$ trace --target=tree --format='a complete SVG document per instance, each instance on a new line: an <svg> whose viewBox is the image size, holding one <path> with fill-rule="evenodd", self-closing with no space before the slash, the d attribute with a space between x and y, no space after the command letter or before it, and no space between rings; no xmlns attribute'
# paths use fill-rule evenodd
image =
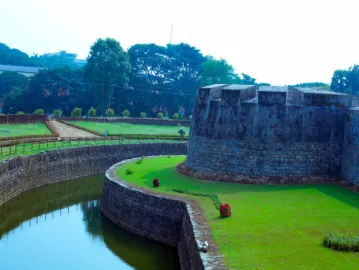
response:
<svg viewBox="0 0 359 270"><path fill-rule="evenodd" d="M331 84L331 88L333 91L350 94L359 94L359 65L355 65L346 70L336 70L333 75Z"/></svg>
<svg viewBox="0 0 359 270"><path fill-rule="evenodd" d="M41 107L46 111L52 111L55 109L61 108L66 116L71 114L71 108L76 106L88 108L92 101L92 97L86 89L82 79L82 72L79 70L74 70L67 68L62 68L60 69L42 70L32 78L29 84L28 91L26 92L27 102L27 108L31 111Z"/></svg>
<svg viewBox="0 0 359 270"><path fill-rule="evenodd" d="M61 52L57 54L44 54L39 56L35 55L31 58L36 61L38 65L39 66L49 68L65 68L65 67L74 69L79 68L79 65L74 62L77 56L76 54L70 54L63 52Z"/></svg>
<svg viewBox="0 0 359 270"><path fill-rule="evenodd" d="M111 106L110 101L113 94L113 90L115 87L122 88L127 88L129 81L129 75L131 68L128 55L122 48L119 42L111 38L104 39L98 39L91 47L84 70L84 76L87 82L91 84L91 90L94 96L97 108L101 108L102 114L103 116L103 108Z"/></svg>
<svg viewBox="0 0 359 270"><path fill-rule="evenodd" d="M42 109L37 109L32 113L35 115L44 115L44 110Z"/></svg>
<svg viewBox="0 0 359 270"><path fill-rule="evenodd" d="M179 119L179 114L178 113L174 113L172 118L175 119Z"/></svg>
<svg viewBox="0 0 359 270"><path fill-rule="evenodd" d="M129 117L130 115L130 114L129 110L125 110L122 112L122 116L125 117Z"/></svg>
<svg viewBox="0 0 359 270"><path fill-rule="evenodd" d="M200 85L202 86L214 84L231 84L236 82L240 80L239 75L235 73L233 66L231 65L224 59L217 60L212 57L208 57L206 61L203 63L202 67L203 71L200 78Z"/></svg>
<svg viewBox="0 0 359 270"><path fill-rule="evenodd" d="M349 82L348 81L348 73L350 73L346 70L335 70L335 71L332 78L331 85L331 89L334 91L343 93L348 87Z"/></svg>
<svg viewBox="0 0 359 270"><path fill-rule="evenodd" d="M62 114L61 110L57 110L59 109L55 110L54 109L53 114L54 118L57 119L61 117L62 115Z"/></svg>
<svg viewBox="0 0 359 270"><path fill-rule="evenodd" d="M7 65L28 66L37 66L36 62L29 58L29 56L25 53L17 49L10 49L6 44L2 43L0 43L0 64Z"/></svg>
<svg viewBox="0 0 359 270"><path fill-rule="evenodd" d="M114 117L115 115L114 110L110 108L108 108L105 113L106 116L109 117Z"/></svg>
<svg viewBox="0 0 359 270"><path fill-rule="evenodd" d="M82 109L77 107L75 108L74 108L71 114L72 117L80 117L82 113Z"/></svg>
<svg viewBox="0 0 359 270"><path fill-rule="evenodd" d="M88 111L88 117L95 117L96 115L96 111L92 106Z"/></svg>
<svg viewBox="0 0 359 270"><path fill-rule="evenodd" d="M142 112L140 114L140 118L146 118L147 117L146 113Z"/></svg>
<svg viewBox="0 0 359 270"><path fill-rule="evenodd" d="M12 89L12 87L18 87L22 89L26 87L29 80L27 77L21 74L14 72L4 72L0 74L0 99Z"/></svg>

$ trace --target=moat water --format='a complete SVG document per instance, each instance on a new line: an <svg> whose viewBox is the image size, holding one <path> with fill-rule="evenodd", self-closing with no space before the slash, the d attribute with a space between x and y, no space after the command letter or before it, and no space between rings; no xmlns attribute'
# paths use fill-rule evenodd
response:
<svg viewBox="0 0 359 270"><path fill-rule="evenodd" d="M98 176L64 182L48 186L24 193L0 207L0 269L8 270L33 269L68 269L144 269L148 270L155 269L180 269L176 249L158 243L130 233L120 228L102 215L99 210L99 199L101 195L103 180L104 176Z"/></svg>

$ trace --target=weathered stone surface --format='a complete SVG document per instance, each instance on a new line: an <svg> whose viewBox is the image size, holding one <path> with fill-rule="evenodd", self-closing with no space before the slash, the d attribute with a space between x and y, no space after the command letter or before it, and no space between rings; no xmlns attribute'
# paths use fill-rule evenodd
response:
<svg viewBox="0 0 359 270"><path fill-rule="evenodd" d="M166 196L155 193L148 190L132 186L128 183L119 179L115 176L115 172L125 161L112 166L106 173L102 199L101 200L101 212L120 226L135 233L163 243L177 247L181 268L185 270L190 269L225 269L222 259L219 255L209 230L207 222L199 215L193 215L193 211L201 212L201 210L196 202L178 198L173 196ZM198 243L209 242L206 254L200 253Z"/></svg>
<svg viewBox="0 0 359 270"><path fill-rule="evenodd" d="M7 201L13 198L23 192L43 185L65 180L89 176L105 172L111 166L119 161L131 158L150 155L185 154L187 146L185 143L175 143L171 144L163 143L151 143L149 144L131 144L115 145L87 147L57 150L25 157L18 157L5 161L0 162L0 206Z"/></svg>
<svg viewBox="0 0 359 270"><path fill-rule="evenodd" d="M211 174L216 179L224 181L229 177L238 182L254 182L267 183L271 181L288 183L292 182L301 183L324 179L331 181L344 176L348 181L359 184L359 152L353 147L349 146L357 135L356 129L348 130L348 124L357 125L359 130L359 117L349 109L358 101L347 95L305 88L296 88L264 87L258 88L253 86L239 87L223 85L217 85L214 90L210 87L206 87L199 90L192 119L188 147L186 166L192 169L193 176L200 178L209 178ZM253 97L253 88L258 92L253 99L248 100L248 96Z"/></svg>

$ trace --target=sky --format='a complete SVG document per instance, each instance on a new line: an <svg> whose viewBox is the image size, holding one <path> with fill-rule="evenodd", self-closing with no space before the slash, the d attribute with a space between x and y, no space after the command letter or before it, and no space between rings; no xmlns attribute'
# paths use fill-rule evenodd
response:
<svg viewBox="0 0 359 270"><path fill-rule="evenodd" d="M125 50L137 43L154 43L166 46L171 40L171 27L173 27L172 36L172 43L185 42L201 50L203 54L226 59L238 73L246 73L260 81L276 85L282 85L318 81L329 83L335 69L346 69L354 64L359 64L359 37L358 32L359 18L357 14L359 9L359 0L216 0L96 0L0 0L0 42L23 51L31 55L35 53L40 54L65 50L83 59L87 57L91 45L99 38L111 37L117 39Z"/></svg>

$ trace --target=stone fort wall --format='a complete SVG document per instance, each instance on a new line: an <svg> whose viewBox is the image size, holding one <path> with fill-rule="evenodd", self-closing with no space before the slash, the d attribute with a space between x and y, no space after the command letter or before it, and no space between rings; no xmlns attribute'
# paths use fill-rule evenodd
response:
<svg viewBox="0 0 359 270"><path fill-rule="evenodd" d="M357 105L357 100L347 95L304 88L297 88L263 87L231 85L214 85L199 89L191 125L188 150L186 164L189 168L207 173L218 173L243 174L251 176L290 177L300 177L307 176L336 178L340 176L343 170L349 170L342 166L343 160L350 156L349 145L344 141L348 119L348 110Z"/></svg>

